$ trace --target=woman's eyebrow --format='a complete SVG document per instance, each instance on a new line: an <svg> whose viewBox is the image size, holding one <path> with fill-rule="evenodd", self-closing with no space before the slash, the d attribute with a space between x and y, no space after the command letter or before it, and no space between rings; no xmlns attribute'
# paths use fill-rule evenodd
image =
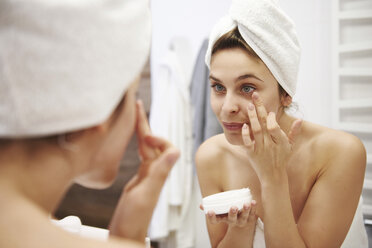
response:
<svg viewBox="0 0 372 248"><path fill-rule="evenodd" d="M258 80L262 82L265 82L258 77L253 74L249 74L251 73L242 75L235 79L235 82L245 79L249 78L253 78ZM210 79L217 82L221 82L221 80L220 80L211 74L209 75L209 79Z"/></svg>
<svg viewBox="0 0 372 248"><path fill-rule="evenodd" d="M235 80L235 82L248 78L254 78L262 82L264 81L262 80L253 74L245 74L240 76Z"/></svg>
<svg viewBox="0 0 372 248"><path fill-rule="evenodd" d="M209 79L219 82L220 82L222 81L218 79L211 74L209 75Z"/></svg>

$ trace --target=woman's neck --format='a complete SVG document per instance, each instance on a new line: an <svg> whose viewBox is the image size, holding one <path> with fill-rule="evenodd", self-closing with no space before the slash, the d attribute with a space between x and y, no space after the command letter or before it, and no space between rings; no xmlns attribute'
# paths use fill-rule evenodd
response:
<svg viewBox="0 0 372 248"><path fill-rule="evenodd" d="M288 135L289 133L293 123L293 122L297 119L289 115L283 111L279 113L278 113L277 117L277 121L280 127L284 132L288 137Z"/></svg>
<svg viewBox="0 0 372 248"><path fill-rule="evenodd" d="M0 151L0 191L9 197L23 198L37 205L48 213L53 213L67 190L73 182L74 174L73 165L68 163L59 149L55 148L34 149L32 154L23 146L19 144L11 144Z"/></svg>

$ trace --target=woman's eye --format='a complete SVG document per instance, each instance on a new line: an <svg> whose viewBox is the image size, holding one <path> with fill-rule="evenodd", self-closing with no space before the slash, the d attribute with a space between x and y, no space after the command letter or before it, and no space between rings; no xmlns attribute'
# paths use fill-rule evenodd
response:
<svg viewBox="0 0 372 248"><path fill-rule="evenodd" d="M255 89L256 88L254 88L250 86L243 86L242 89L243 93L249 93Z"/></svg>
<svg viewBox="0 0 372 248"><path fill-rule="evenodd" d="M219 84L213 84L211 87L217 92L223 92L225 89L225 87Z"/></svg>

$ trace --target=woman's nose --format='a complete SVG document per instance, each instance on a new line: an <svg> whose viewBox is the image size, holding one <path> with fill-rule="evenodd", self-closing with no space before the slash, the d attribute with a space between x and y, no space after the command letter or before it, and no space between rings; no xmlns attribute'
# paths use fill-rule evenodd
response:
<svg viewBox="0 0 372 248"><path fill-rule="evenodd" d="M223 111L227 114L231 114L238 113L240 108L239 109L239 105L238 100L236 96L235 97L230 94L227 94L225 98L223 103L222 110Z"/></svg>

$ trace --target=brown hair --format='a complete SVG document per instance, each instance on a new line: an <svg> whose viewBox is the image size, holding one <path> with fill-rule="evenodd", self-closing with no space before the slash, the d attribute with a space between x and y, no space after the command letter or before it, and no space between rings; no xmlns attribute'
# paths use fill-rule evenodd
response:
<svg viewBox="0 0 372 248"><path fill-rule="evenodd" d="M237 27L232 30L221 36L214 44L212 49L211 56L217 52L221 50L235 48L240 48L247 52L249 56L258 61L262 61L261 59L256 53L245 41L241 35L238 29L238 27ZM282 87L278 82L279 93L282 97L282 95L287 96L288 94Z"/></svg>

